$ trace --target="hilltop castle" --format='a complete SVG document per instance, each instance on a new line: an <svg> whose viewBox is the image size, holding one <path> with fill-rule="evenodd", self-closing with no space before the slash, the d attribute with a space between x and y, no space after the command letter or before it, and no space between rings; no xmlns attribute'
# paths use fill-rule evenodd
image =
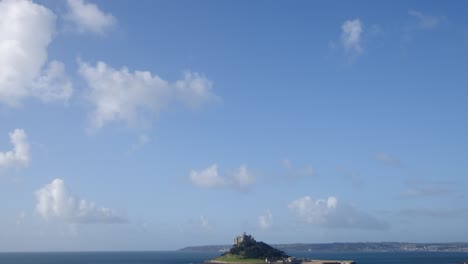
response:
<svg viewBox="0 0 468 264"><path fill-rule="evenodd" d="M251 235L247 235L246 232L242 232L244 233L240 236L237 236L234 240L234 245L238 245L244 241L245 240L249 239L253 239Z"/></svg>

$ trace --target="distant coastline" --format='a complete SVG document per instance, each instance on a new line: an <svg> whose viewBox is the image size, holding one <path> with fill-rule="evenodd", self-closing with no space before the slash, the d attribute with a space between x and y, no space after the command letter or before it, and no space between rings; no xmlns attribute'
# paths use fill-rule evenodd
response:
<svg viewBox="0 0 468 264"><path fill-rule="evenodd" d="M468 242L444 243L416 243L394 242L355 242L351 243L306 243L284 244L273 244L274 247L281 250L289 252L295 251L332 252L468 252ZM225 252L233 245L207 245L205 246L191 246L180 249L177 251L194 252Z"/></svg>

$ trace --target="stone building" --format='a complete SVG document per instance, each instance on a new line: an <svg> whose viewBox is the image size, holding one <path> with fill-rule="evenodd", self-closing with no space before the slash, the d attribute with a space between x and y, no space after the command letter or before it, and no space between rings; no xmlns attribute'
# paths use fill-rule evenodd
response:
<svg viewBox="0 0 468 264"><path fill-rule="evenodd" d="M246 232L242 232L244 233L240 236L237 236L234 240L234 245L237 245L241 243L246 239L252 236L246 234Z"/></svg>

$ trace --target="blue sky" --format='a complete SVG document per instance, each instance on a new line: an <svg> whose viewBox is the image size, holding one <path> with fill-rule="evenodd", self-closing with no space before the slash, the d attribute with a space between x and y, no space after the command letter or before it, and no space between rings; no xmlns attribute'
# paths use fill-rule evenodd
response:
<svg viewBox="0 0 468 264"><path fill-rule="evenodd" d="M245 231L268 243L382 241L444 242L466 240L468 152L467 134L468 34L465 3L421 1L356 2L282 1L22 1L2 0L0 4L0 198L0 251L109 250L158 250L175 249L190 245L229 244L234 236Z"/></svg>

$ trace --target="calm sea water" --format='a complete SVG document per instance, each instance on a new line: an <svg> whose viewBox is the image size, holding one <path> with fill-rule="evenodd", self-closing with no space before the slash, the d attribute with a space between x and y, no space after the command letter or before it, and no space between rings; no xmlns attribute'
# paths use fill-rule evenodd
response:
<svg viewBox="0 0 468 264"><path fill-rule="evenodd" d="M151 264L199 264L218 255L217 253L167 252L85 252L81 253L0 253L0 264ZM468 253L378 253L323 253L301 252L290 252L292 256L322 259L350 259L354 260L359 264L375 264L379 263L386 264L458 264L462 262L468 261Z"/></svg>

